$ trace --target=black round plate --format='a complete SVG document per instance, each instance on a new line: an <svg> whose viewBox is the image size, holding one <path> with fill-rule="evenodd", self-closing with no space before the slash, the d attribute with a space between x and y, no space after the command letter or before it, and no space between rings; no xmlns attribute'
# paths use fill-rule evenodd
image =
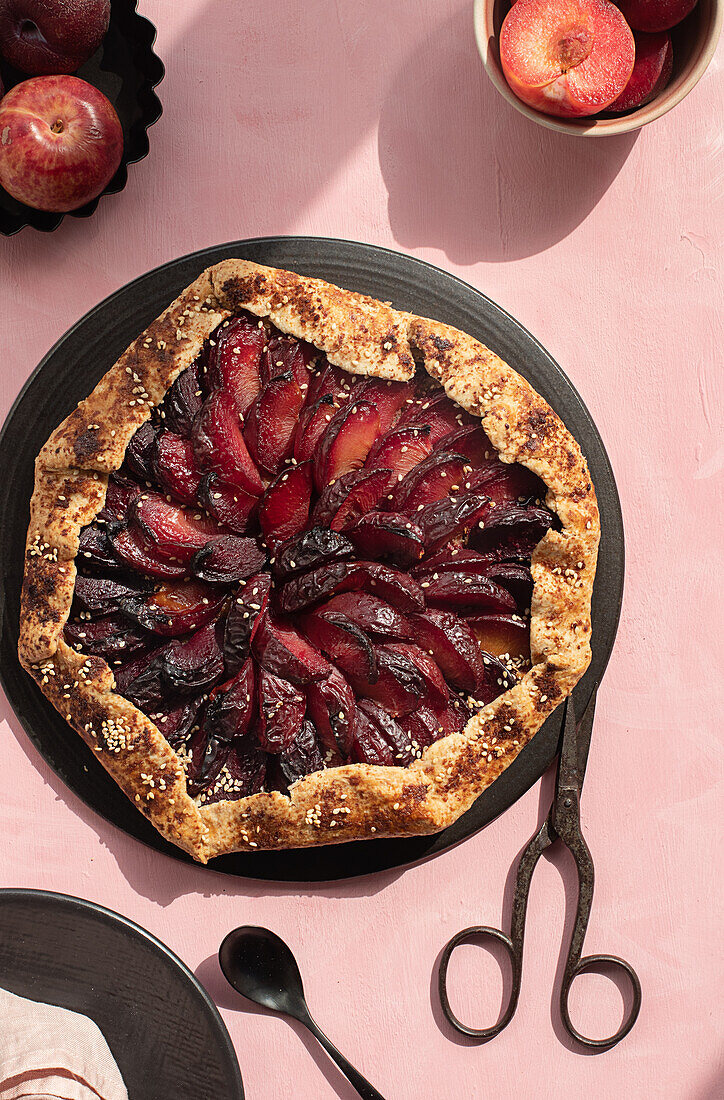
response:
<svg viewBox="0 0 724 1100"><path fill-rule="evenodd" d="M111 0L111 17L108 31L99 50L74 73L103 92L116 109L123 129L124 147L121 164L101 195L70 214L74 217L88 217L95 211L101 196L120 192L127 185L128 165L142 160L149 152L148 128L158 120L162 112L161 103L153 90L164 77L164 66L152 49L157 33L152 23L136 12L137 0ZM35 210L17 201L0 188L0 233L9 237L28 225L46 233L55 230L62 222L64 214ZM0 59L0 74L7 92L14 84L29 78Z"/></svg>
<svg viewBox="0 0 724 1100"><path fill-rule="evenodd" d="M48 763L89 806L131 835L181 860L190 858L165 840L134 807L20 667L17 658L19 599L29 499L33 490L33 460L52 430L94 386L124 349L204 267L233 256L290 269L392 302L398 308L445 321L484 341L533 384L562 418L586 454L597 491L603 527L593 605L593 661L575 694L581 705L603 673L614 642L622 599L624 552L622 519L617 489L603 443L579 395L553 359L525 329L481 293L456 278L422 261L380 247L323 238L273 237L232 243L188 255L149 272L102 302L76 324L44 358L18 398L0 437L0 557L4 574L6 601L0 636L0 679L17 716ZM431 837L384 839L280 852L238 853L213 860L213 870L249 877L290 881L319 881L361 875L406 864L446 849L483 827L514 803L543 773L556 754L561 719L554 714L509 768L452 827Z"/></svg>
<svg viewBox="0 0 724 1100"><path fill-rule="evenodd" d="M196 1100L203 1096L245 1100L242 1079L231 1039L213 1001L186 966L155 937L124 917L96 904L60 894L33 890L0 890L0 985L16 995L56 1005L87 1015L101 1027L133 1100L159 1100L160 1096L183 1100Z"/></svg>

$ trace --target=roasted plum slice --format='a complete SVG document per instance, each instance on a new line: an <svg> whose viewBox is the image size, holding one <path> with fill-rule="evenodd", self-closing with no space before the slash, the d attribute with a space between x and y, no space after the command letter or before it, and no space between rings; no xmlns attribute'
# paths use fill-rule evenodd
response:
<svg viewBox="0 0 724 1100"><path fill-rule="evenodd" d="M413 758L412 748L408 737L402 728L391 714L373 700L363 698L358 705L358 720L353 752L353 757L357 762L393 766L406 766Z"/></svg>
<svg viewBox="0 0 724 1100"><path fill-rule="evenodd" d="M365 632L388 638L403 640L412 640L414 632L411 622L401 611L379 597L363 591L353 591L338 594L322 606L319 610L343 615Z"/></svg>
<svg viewBox="0 0 724 1100"><path fill-rule="evenodd" d="M530 659L530 625L528 620L519 615L506 615L490 613L468 619L468 623L474 632L482 649L488 653L498 657Z"/></svg>
<svg viewBox="0 0 724 1100"><path fill-rule="evenodd" d="M516 611L516 601L509 591L486 576L470 573L453 571L438 573L421 582L427 605L453 611L459 614L473 614L490 611L502 613Z"/></svg>
<svg viewBox="0 0 724 1100"><path fill-rule="evenodd" d="M398 483L420 462L429 456L432 449L429 428L425 426L407 426L396 427L377 440L375 446L371 449L366 461L366 467L370 469L389 468L391 472L388 490Z"/></svg>
<svg viewBox="0 0 724 1100"><path fill-rule="evenodd" d="M264 790L267 758L264 753L243 743L229 745L218 741L212 736L205 741L203 727L192 741L191 763L187 774L188 792L193 797L201 796L201 800L206 806L224 800L237 800Z"/></svg>
<svg viewBox="0 0 724 1100"><path fill-rule="evenodd" d="M262 668L259 677L259 724L257 730L257 736L260 747L269 753L280 753L288 749L300 733L304 719L306 707L306 697L298 688L288 681Z"/></svg>
<svg viewBox="0 0 724 1100"><path fill-rule="evenodd" d="M214 474L206 474L201 480L198 491L198 499L205 510L221 525L238 534L244 534L248 528L259 498L243 491L234 485L224 483Z"/></svg>
<svg viewBox="0 0 724 1100"><path fill-rule="evenodd" d="M469 424L444 437L442 444L446 452L453 452L465 458L472 467L481 466L485 461L495 458L497 453L484 430L477 424Z"/></svg>
<svg viewBox="0 0 724 1100"><path fill-rule="evenodd" d="M261 390L260 364L264 347L267 341L267 333L264 326L245 317L234 317L223 323L216 329L210 342L206 374L207 391L225 390L231 394L241 415L245 414Z"/></svg>
<svg viewBox="0 0 724 1100"><path fill-rule="evenodd" d="M298 465L294 465L280 473L265 491L259 503L258 519L268 546L273 553L284 542L303 531L308 522L312 488L312 474L311 463L307 462Z"/></svg>
<svg viewBox="0 0 724 1100"><path fill-rule="evenodd" d="M434 451L410 470L400 482L395 485L387 496L386 503L390 511L403 513L414 517L415 513L427 504L434 503L461 489L464 480L465 458L448 451Z"/></svg>
<svg viewBox="0 0 724 1100"><path fill-rule="evenodd" d="M147 650L152 640L147 633L137 628L123 616L117 613L113 613L94 620L69 621L64 628L64 635L67 642L75 648L80 647L85 653L102 657L112 664L119 660L125 661L141 650Z"/></svg>
<svg viewBox="0 0 724 1100"><path fill-rule="evenodd" d="M435 660L447 682L457 690L473 693L485 678L485 668L481 651L475 636L468 624L449 612L431 609L422 614L412 616L412 622L416 632L416 640L421 648L425 649Z"/></svg>
<svg viewBox="0 0 724 1100"><path fill-rule="evenodd" d="M159 555L154 547L144 536L141 530L135 526L122 527L111 539L114 553L119 562L126 567L148 576L163 579L178 579L189 574L188 566L179 561L175 562Z"/></svg>
<svg viewBox="0 0 724 1100"><path fill-rule="evenodd" d="M532 500L542 501L546 494L546 486L537 475L520 464L505 464L498 460L484 463L479 469L471 471L466 480L466 487L484 491L494 506L526 502Z"/></svg>
<svg viewBox="0 0 724 1100"><path fill-rule="evenodd" d="M133 501L140 495L144 488L136 483L125 479L121 480L111 475L108 482L104 507L97 515L95 522L104 525L111 531L115 530L119 524L126 522L128 512Z"/></svg>
<svg viewBox="0 0 724 1100"><path fill-rule="evenodd" d="M421 558L424 553L424 545L422 533L407 516L389 512L372 511L358 519L346 532L361 556L368 559L385 558L403 566L408 566Z"/></svg>
<svg viewBox="0 0 724 1100"><path fill-rule="evenodd" d="M258 471L248 451L241 427L240 416L233 396L225 391L217 391L206 400L194 423L192 437L197 463L201 469L217 474L222 481L234 486L251 495L260 495L264 487Z"/></svg>
<svg viewBox="0 0 724 1100"><path fill-rule="evenodd" d="M414 513L415 522L422 532L427 553L438 549L452 538L467 532L487 516L490 508L487 496L483 493L468 492L455 495L424 506L421 510Z"/></svg>
<svg viewBox="0 0 724 1100"><path fill-rule="evenodd" d="M353 397L354 401L364 401L374 405L379 415L379 434L386 434L396 421L400 412L406 401L408 394L408 388L406 383L372 377L367 377L356 383L354 387Z"/></svg>
<svg viewBox="0 0 724 1100"><path fill-rule="evenodd" d="M355 732L356 712L355 696L347 680L336 667L332 667L330 673L325 679L311 683L305 688L308 712L327 751L333 754L339 753L344 760L350 756Z"/></svg>
<svg viewBox="0 0 724 1100"><path fill-rule="evenodd" d="M199 511L195 512L183 506L173 504L157 493L142 493L131 507L132 520L139 526L145 537L159 555L180 563L190 562L196 553L206 545L208 541L221 533L216 523Z"/></svg>
<svg viewBox="0 0 724 1100"><path fill-rule="evenodd" d="M277 474L285 460L291 456L299 416L304 400L304 394L290 371L269 380L263 388L249 409L244 422L243 435L249 453L259 469L271 476Z"/></svg>
<svg viewBox="0 0 724 1100"><path fill-rule="evenodd" d="M388 644L385 648L412 662L422 676L426 686L425 697L437 704L443 704L448 698L449 690L440 668L431 656L417 645L396 642Z"/></svg>
<svg viewBox="0 0 724 1100"><path fill-rule="evenodd" d="M326 526L337 531L350 524L376 506L385 492L391 472L389 469L367 470L363 469L348 472L321 492L312 513L312 524Z"/></svg>
<svg viewBox="0 0 724 1100"><path fill-rule="evenodd" d="M150 587L150 583L139 577L127 582L103 576L88 576L79 574L76 578L74 594L74 604L76 608L92 618L107 615L118 610L127 599L143 599Z"/></svg>
<svg viewBox="0 0 724 1100"><path fill-rule="evenodd" d="M312 345L286 336L274 335L268 339L261 362L261 373L263 384L281 374L291 373L303 394L307 393L312 375L309 365L320 355Z"/></svg>
<svg viewBox="0 0 724 1100"><path fill-rule="evenodd" d="M163 648L135 656L132 660L113 670L116 690L146 714L157 712L168 700L168 690L162 678Z"/></svg>
<svg viewBox="0 0 724 1100"><path fill-rule="evenodd" d="M277 551L273 564L273 571L276 578L281 582L294 575L314 569L329 562L350 559L354 554L354 545L346 536L328 528L315 526L284 542Z"/></svg>
<svg viewBox="0 0 724 1100"><path fill-rule="evenodd" d="M453 571L477 574L486 574L490 568L490 562L481 554L466 547L453 545L442 549L428 556L413 569L413 575L421 580L429 579L437 573Z"/></svg>
<svg viewBox="0 0 724 1100"><path fill-rule="evenodd" d="M341 367L331 364L324 358L320 362L316 372L312 376L307 394L307 404L311 405L326 396L331 396L338 405L342 405L348 398L352 387L356 380L356 376L350 374Z"/></svg>
<svg viewBox="0 0 724 1100"><path fill-rule="evenodd" d="M252 634L261 611L265 609L268 603L271 580L269 573L260 573L242 582L234 595L226 618L224 642L224 654L227 672L231 675L235 674L249 655Z"/></svg>
<svg viewBox="0 0 724 1100"><path fill-rule="evenodd" d="M428 436L433 447L465 426L474 423L471 417L448 397L443 389L416 404L409 405L400 418L400 424L419 426L426 426L429 430Z"/></svg>
<svg viewBox="0 0 724 1100"><path fill-rule="evenodd" d="M311 721L306 720L294 742L275 759L281 776L280 789L287 790L294 783L315 772L322 770L324 765L323 749L313 725Z"/></svg>
<svg viewBox="0 0 724 1100"><path fill-rule="evenodd" d="M314 461L314 478L317 491L321 493L324 488L343 476L363 467L377 436L379 428L379 414L373 404L363 401L359 402L351 400L333 416L320 440Z"/></svg>
<svg viewBox="0 0 724 1100"><path fill-rule="evenodd" d="M108 572L117 572L121 566L113 552L113 547L109 536L105 530L93 525L88 525L80 532L77 560L78 567L84 570L90 569Z"/></svg>
<svg viewBox="0 0 724 1100"><path fill-rule="evenodd" d="M249 577L260 571L266 562L267 557L254 538L231 535L223 535L210 539L206 544L194 557L192 563L192 571L199 579L212 584L230 584Z"/></svg>
<svg viewBox="0 0 724 1100"><path fill-rule="evenodd" d="M135 431L128 444L125 452L123 469L144 482L152 482L154 478L153 466L152 462L158 430L152 421L148 420Z"/></svg>
<svg viewBox="0 0 724 1100"><path fill-rule="evenodd" d="M165 430L157 437L151 461L156 483L166 492L185 504L196 505L201 475L196 464L193 446L189 440Z"/></svg>
<svg viewBox="0 0 724 1100"><path fill-rule="evenodd" d="M320 440L337 408L331 394L327 394L310 406L306 406L300 415L298 427L295 436L293 455L298 462L308 461L314 457Z"/></svg>
<svg viewBox="0 0 724 1100"><path fill-rule="evenodd" d="M486 705L501 694L513 686L518 681L515 673L508 669L498 657L485 651L482 655L485 672L483 678L478 684L474 693L476 701L480 704Z"/></svg>
<svg viewBox="0 0 724 1100"><path fill-rule="evenodd" d="M309 607L337 593L362 589L370 592L391 603L403 612L421 610L424 606L424 593L416 581L410 576L382 563L360 561L356 562L333 562L287 581L280 590L278 599L280 608L283 612L290 613Z"/></svg>
<svg viewBox="0 0 724 1100"><path fill-rule="evenodd" d="M363 631L343 615L321 612L305 615L300 621L301 627L314 648L327 656L331 662L351 679L355 674L359 674L363 680L373 682L377 677L377 663L374 651L370 641Z"/></svg>
<svg viewBox="0 0 724 1100"><path fill-rule="evenodd" d="M352 685L357 695L374 701L389 714L398 715L409 713L416 709L424 697L426 686L426 681L416 663L404 652L400 652L399 648L385 645L376 645L373 651L378 674L372 679L365 675L366 670L360 661L356 662L348 673Z"/></svg>
<svg viewBox="0 0 724 1100"><path fill-rule="evenodd" d="M199 695L174 700L170 705L148 715L172 747L178 749L185 743L198 717L206 697Z"/></svg>
<svg viewBox="0 0 724 1100"><path fill-rule="evenodd" d="M324 678L329 672L329 665L319 652L294 629L269 615L268 611L263 611L257 621L251 643L252 652L262 667L275 674L299 684L304 684Z"/></svg>
<svg viewBox="0 0 724 1100"><path fill-rule="evenodd" d="M484 528L477 528L471 535L471 545L486 558L491 561L515 560L528 561L539 542L553 525L555 516L545 508L530 506L525 508L515 505L503 505L493 509L486 515Z"/></svg>
<svg viewBox="0 0 724 1100"><path fill-rule="evenodd" d="M121 610L144 628L162 636L175 637L198 629L217 618L224 601L224 594L220 595L217 590L199 581L170 581L159 586L154 592L144 595L131 595L121 601Z"/></svg>
<svg viewBox="0 0 724 1100"><path fill-rule="evenodd" d="M211 622L187 638L173 642L164 649L162 674L167 684L179 693L197 693L213 684L224 673L224 662L220 638L223 632L218 622Z"/></svg>
<svg viewBox="0 0 724 1100"><path fill-rule="evenodd" d="M186 439L190 437L194 421L203 404L200 363L195 362L180 374L169 389L159 410L163 426L168 430Z"/></svg>
<svg viewBox="0 0 724 1100"><path fill-rule="evenodd" d="M256 693L257 675L252 658L248 658L233 678L217 686L211 694L204 721L204 730L207 736L224 743L245 737L249 731L256 717Z"/></svg>
<svg viewBox="0 0 724 1100"><path fill-rule="evenodd" d="M508 590L515 600L518 610L526 612L529 608L533 589L533 580L529 567L517 562L502 562L489 565L486 571L491 580Z"/></svg>

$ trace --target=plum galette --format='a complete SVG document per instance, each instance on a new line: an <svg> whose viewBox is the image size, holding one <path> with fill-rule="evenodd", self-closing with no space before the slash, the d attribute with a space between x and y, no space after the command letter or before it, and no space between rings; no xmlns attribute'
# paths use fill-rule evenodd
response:
<svg viewBox="0 0 724 1100"><path fill-rule="evenodd" d="M590 658L590 604L600 529L595 492L578 446L550 407L519 375L473 337L312 278L231 259L207 270L137 339L48 440L37 459L26 554L19 653L25 667L130 798L163 835L203 862L222 853L436 832L457 819L512 761L584 673Z"/></svg>

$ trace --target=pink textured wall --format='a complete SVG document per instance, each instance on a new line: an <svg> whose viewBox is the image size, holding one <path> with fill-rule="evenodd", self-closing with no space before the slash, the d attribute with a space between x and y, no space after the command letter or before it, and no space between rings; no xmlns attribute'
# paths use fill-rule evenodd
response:
<svg viewBox="0 0 724 1100"><path fill-rule="evenodd" d="M91 221L68 220L51 237L28 232L0 243L1 411L5 412L38 359L68 326L105 295L155 264L204 245L268 233L311 233L369 240L423 257L469 280L521 320L548 347L579 388L602 432L618 478L627 530L628 574L620 635L600 697L583 806L585 832L596 862L597 890L587 948L622 954L637 966L645 992L641 1017L632 1035L611 1053L587 1057L558 1038L551 1023L551 986L557 966L570 865L563 856L543 861L533 882L521 1006L508 1031L486 1047L470 1047L440 1027L430 974L444 940L464 924L498 921L509 864L539 820L538 788L483 833L423 867L319 888L263 886L180 865L145 849L91 814L46 768L4 702L0 778L0 885L45 887L97 900L133 918L166 941L208 983L232 1032L250 1098L317 1100L354 1095L327 1061L283 1020L246 1012L222 986L212 960L222 936L237 923L269 924L295 947L318 1022L390 1100L585 1096L702 1100L722 1095L721 912L721 571L722 275L722 50L699 86L677 110L637 136L593 142L558 136L524 120L497 97L475 53L470 0L245 0L244 4L207 0L142 0L141 8L159 27L158 50L169 71L160 91L166 113L151 133L151 156L132 170L125 193L104 201ZM458 967L460 1011L483 1023L496 1013L501 980L489 957L470 949ZM615 1026L621 998L603 978L589 977L576 993L576 1021L595 1032Z"/></svg>

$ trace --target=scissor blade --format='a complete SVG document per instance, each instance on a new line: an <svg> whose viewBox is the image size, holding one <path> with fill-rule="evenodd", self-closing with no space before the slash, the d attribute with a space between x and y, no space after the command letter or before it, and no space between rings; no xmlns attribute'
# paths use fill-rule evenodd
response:
<svg viewBox="0 0 724 1100"><path fill-rule="evenodd" d="M582 788L591 741L598 685L596 684L589 699L581 720L577 723L572 696L567 698L558 775L558 787L578 788L579 793Z"/></svg>

